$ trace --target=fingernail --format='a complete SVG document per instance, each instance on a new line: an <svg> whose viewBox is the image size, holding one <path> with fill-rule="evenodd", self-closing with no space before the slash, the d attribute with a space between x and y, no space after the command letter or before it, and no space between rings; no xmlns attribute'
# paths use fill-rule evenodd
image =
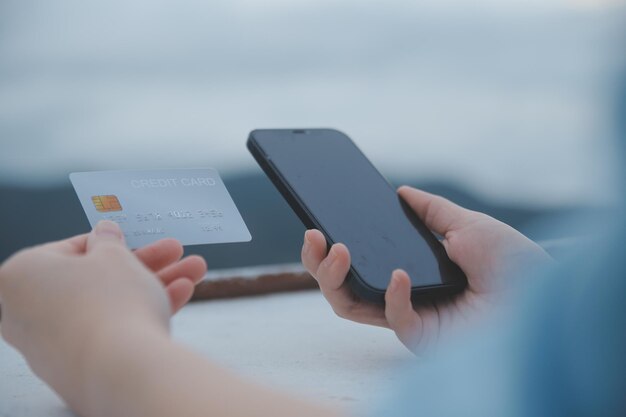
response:
<svg viewBox="0 0 626 417"><path fill-rule="evenodd" d="M397 278L392 274L389 285L387 291L394 293L398 286L397 282Z"/></svg>
<svg viewBox="0 0 626 417"><path fill-rule="evenodd" d="M325 261L327 267L331 267L334 262L335 261L337 256L334 247L331 247L331 249L328 254Z"/></svg>
<svg viewBox="0 0 626 417"><path fill-rule="evenodd" d="M310 242L308 235L308 230L306 233L305 231L304 238L303 251L304 253L308 253L310 250L311 245Z"/></svg>
<svg viewBox="0 0 626 417"><path fill-rule="evenodd" d="M101 220L96 226L94 230L95 235L100 236L113 236L117 238L122 238L122 232L117 223L111 221L105 220Z"/></svg>

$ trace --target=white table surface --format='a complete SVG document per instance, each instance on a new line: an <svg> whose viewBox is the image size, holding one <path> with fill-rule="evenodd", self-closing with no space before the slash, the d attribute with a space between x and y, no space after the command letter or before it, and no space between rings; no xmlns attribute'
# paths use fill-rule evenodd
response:
<svg viewBox="0 0 626 417"><path fill-rule="evenodd" d="M187 306L173 319L173 334L176 339L187 344L211 360L261 383L287 390L304 397L338 405L358 414L383 401L398 377L396 372L411 356L400 344L390 330L355 324L336 317L317 290L254 297L193 303ZM52 391L32 373L20 355L3 341L0 341L0 417L72 416L72 414Z"/></svg>

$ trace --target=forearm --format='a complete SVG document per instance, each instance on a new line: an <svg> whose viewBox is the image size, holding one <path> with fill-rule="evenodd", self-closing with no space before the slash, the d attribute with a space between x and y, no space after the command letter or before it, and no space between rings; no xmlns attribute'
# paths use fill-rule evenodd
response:
<svg viewBox="0 0 626 417"><path fill-rule="evenodd" d="M97 350L90 367L86 369L83 396L78 411L89 417L110 416L182 416L275 416L331 416L338 413L244 381L227 371L216 366L187 348L170 340L167 335L156 332L145 332L118 339Z"/></svg>

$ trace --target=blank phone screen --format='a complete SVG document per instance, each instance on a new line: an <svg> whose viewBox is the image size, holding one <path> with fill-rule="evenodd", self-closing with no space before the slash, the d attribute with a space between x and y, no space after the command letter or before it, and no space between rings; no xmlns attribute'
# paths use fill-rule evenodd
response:
<svg viewBox="0 0 626 417"><path fill-rule="evenodd" d="M335 130L313 129L305 130L254 131L253 135L258 147L312 219L315 225L321 229L332 243L344 243L350 251L353 271L369 286L383 291L387 288L393 269L403 268L409 274L413 286L434 286L456 282L454 271L442 245L400 198L394 189L347 136Z"/></svg>

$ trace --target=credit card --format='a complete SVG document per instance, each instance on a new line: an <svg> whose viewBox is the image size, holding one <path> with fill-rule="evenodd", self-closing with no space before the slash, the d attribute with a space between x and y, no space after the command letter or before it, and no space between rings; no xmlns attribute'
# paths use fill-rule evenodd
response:
<svg viewBox="0 0 626 417"><path fill-rule="evenodd" d="M70 179L92 228L101 220L110 220L119 224L123 232L128 246L134 249L166 237L176 238L184 245L246 242L251 240L251 236L245 223L217 171L210 168L195 169L141 170L78 172L70 174Z"/></svg>

